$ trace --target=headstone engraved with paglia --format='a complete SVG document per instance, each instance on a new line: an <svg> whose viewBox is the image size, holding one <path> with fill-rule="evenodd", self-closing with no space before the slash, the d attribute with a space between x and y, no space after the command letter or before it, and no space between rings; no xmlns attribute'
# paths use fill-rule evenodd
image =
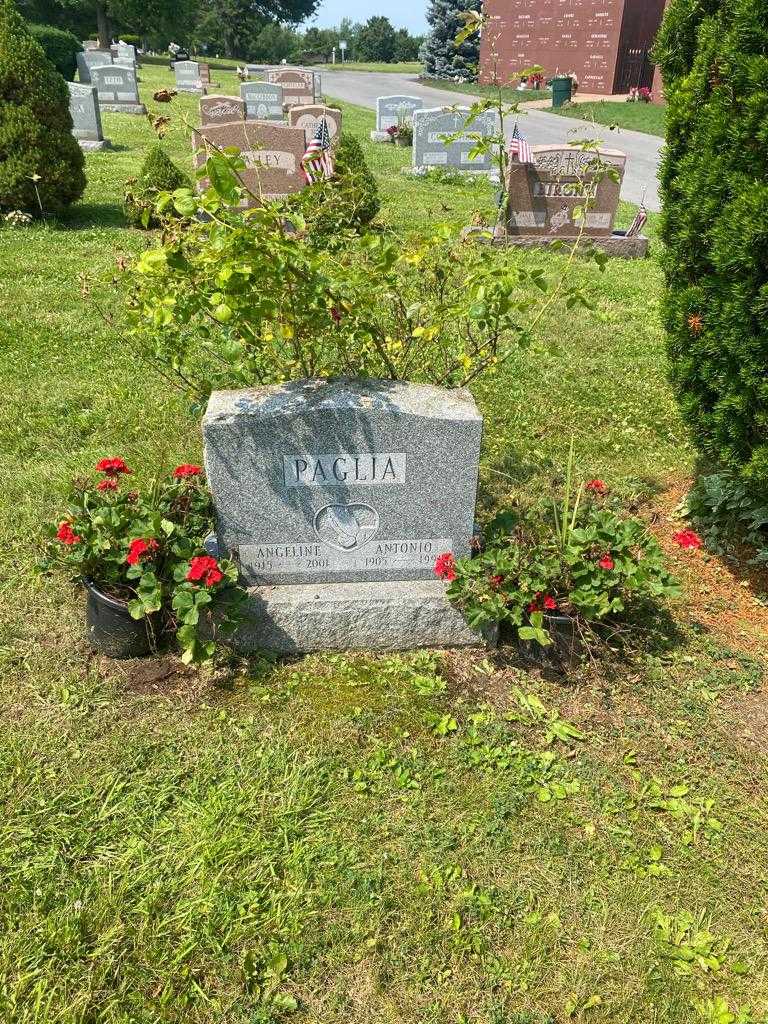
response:
<svg viewBox="0 0 768 1024"><path fill-rule="evenodd" d="M89 151L107 148L110 144L103 135L97 89L92 85L71 82L67 82L70 95L70 103L69 107L73 122L72 133L79 143L82 149Z"/></svg>
<svg viewBox="0 0 768 1024"><path fill-rule="evenodd" d="M376 108L376 129L371 134L371 140L377 142L388 142L391 138L386 130L403 122L413 123L413 114L424 107L423 101L417 97L401 95L378 97Z"/></svg>
<svg viewBox="0 0 768 1024"><path fill-rule="evenodd" d="M133 69L115 65L104 67L95 67L91 69L92 82L97 87L99 103L102 110L142 115L146 115L146 107L140 102L136 74Z"/></svg>
<svg viewBox="0 0 768 1024"><path fill-rule="evenodd" d="M246 106L246 118L271 121L283 121L284 117L283 103L284 104L282 85L258 81L241 83L240 88L240 95Z"/></svg>
<svg viewBox="0 0 768 1024"><path fill-rule="evenodd" d="M445 598L445 586L434 575L435 559L444 552L466 557L472 545L482 418L470 393L387 381L361 380L304 380L262 389L213 393L204 419L205 461L216 509L219 552L237 560L244 584L251 588L247 620L239 634L240 647L295 651L327 649L387 649L475 644L483 642Z"/></svg>
<svg viewBox="0 0 768 1024"><path fill-rule="evenodd" d="M498 136L499 130L498 115L493 111L485 111L469 121L469 108L430 108L415 111L413 115L413 168L418 171L436 167L455 168L464 172L492 174L499 170L492 146L488 152L474 158L470 155L477 142L468 136L470 132L488 138ZM447 143L444 137L457 135L461 136Z"/></svg>

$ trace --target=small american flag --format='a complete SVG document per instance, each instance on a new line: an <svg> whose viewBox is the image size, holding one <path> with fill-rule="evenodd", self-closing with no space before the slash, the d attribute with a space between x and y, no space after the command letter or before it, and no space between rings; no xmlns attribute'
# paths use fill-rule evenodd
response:
<svg viewBox="0 0 768 1024"><path fill-rule="evenodd" d="M331 151L331 138L326 118L322 117L319 122L315 135L310 142L302 159L302 167L308 183L312 184L319 180L328 180L333 176L334 166Z"/></svg>
<svg viewBox="0 0 768 1024"><path fill-rule="evenodd" d="M530 164L534 163L532 151L530 146L523 138L516 123L513 131L508 150L510 157L516 157L521 164Z"/></svg>

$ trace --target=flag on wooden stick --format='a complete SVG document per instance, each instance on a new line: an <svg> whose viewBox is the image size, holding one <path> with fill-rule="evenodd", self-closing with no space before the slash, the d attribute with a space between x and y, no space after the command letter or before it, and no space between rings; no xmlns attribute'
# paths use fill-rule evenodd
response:
<svg viewBox="0 0 768 1024"><path fill-rule="evenodd" d="M516 123L513 131L508 150L510 157L516 157L521 164L534 164L532 149L522 136Z"/></svg>
<svg viewBox="0 0 768 1024"><path fill-rule="evenodd" d="M319 122L315 135L310 142L302 159L302 168L308 183L312 184L320 180L328 180L333 176L334 168L331 150L331 137L326 118L322 117Z"/></svg>

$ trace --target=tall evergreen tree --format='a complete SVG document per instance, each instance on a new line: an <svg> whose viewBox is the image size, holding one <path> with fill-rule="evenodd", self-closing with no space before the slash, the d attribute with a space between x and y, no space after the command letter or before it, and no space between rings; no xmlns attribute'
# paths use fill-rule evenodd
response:
<svg viewBox="0 0 768 1024"><path fill-rule="evenodd" d="M661 172L666 289L663 310L667 330L672 381L695 442L707 462L738 472L762 499L768 499L768 183L768 7L765 0L671 0L657 46L667 102L667 143Z"/></svg>
<svg viewBox="0 0 768 1024"><path fill-rule="evenodd" d="M459 76L471 80L476 80L479 61L479 40L476 34L457 47L454 41L457 34L464 24L459 15L465 11L481 12L483 0L430 0L427 16L430 31L420 52L420 56L430 77L447 79Z"/></svg>
<svg viewBox="0 0 768 1024"><path fill-rule="evenodd" d="M35 216L59 212L82 195L85 187L84 160L80 147L72 134L73 123L69 110L69 92L64 79L47 58L40 44L33 39L12 0L0 0L0 212L19 209Z"/></svg>

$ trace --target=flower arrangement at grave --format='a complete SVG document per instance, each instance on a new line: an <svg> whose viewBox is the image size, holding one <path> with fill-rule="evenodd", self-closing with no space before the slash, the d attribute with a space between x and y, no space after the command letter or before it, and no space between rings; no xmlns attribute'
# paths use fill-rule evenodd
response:
<svg viewBox="0 0 768 1024"><path fill-rule="evenodd" d="M637 102L650 103L653 98L651 89L647 87L632 87L627 97L627 102Z"/></svg>
<svg viewBox="0 0 768 1024"><path fill-rule="evenodd" d="M598 638L598 629L616 635L627 615L647 602L679 596L678 584L666 568L663 551L641 520L625 514L612 499L605 481L597 479L575 485L572 447L562 495L552 499L549 507L500 512L488 525L482 551L474 558L456 560L448 553L435 560L435 575L449 584L447 595L475 629L492 624L504 624L513 628L519 639L546 647L552 643L553 627L565 620L587 647ZM694 541L681 535L680 546L696 547Z"/></svg>
<svg viewBox="0 0 768 1024"><path fill-rule="evenodd" d="M230 560L213 558L204 545L213 529L213 508L201 467L193 464L180 464L171 473L139 489L132 484L133 471L121 457L100 459L93 474L74 480L65 509L50 528L43 568L64 568L76 582L94 587L100 595L123 604L133 620L151 622L156 644L165 635L174 635L184 662L199 662L213 657L217 639L229 634L235 624L239 594L237 568Z"/></svg>

